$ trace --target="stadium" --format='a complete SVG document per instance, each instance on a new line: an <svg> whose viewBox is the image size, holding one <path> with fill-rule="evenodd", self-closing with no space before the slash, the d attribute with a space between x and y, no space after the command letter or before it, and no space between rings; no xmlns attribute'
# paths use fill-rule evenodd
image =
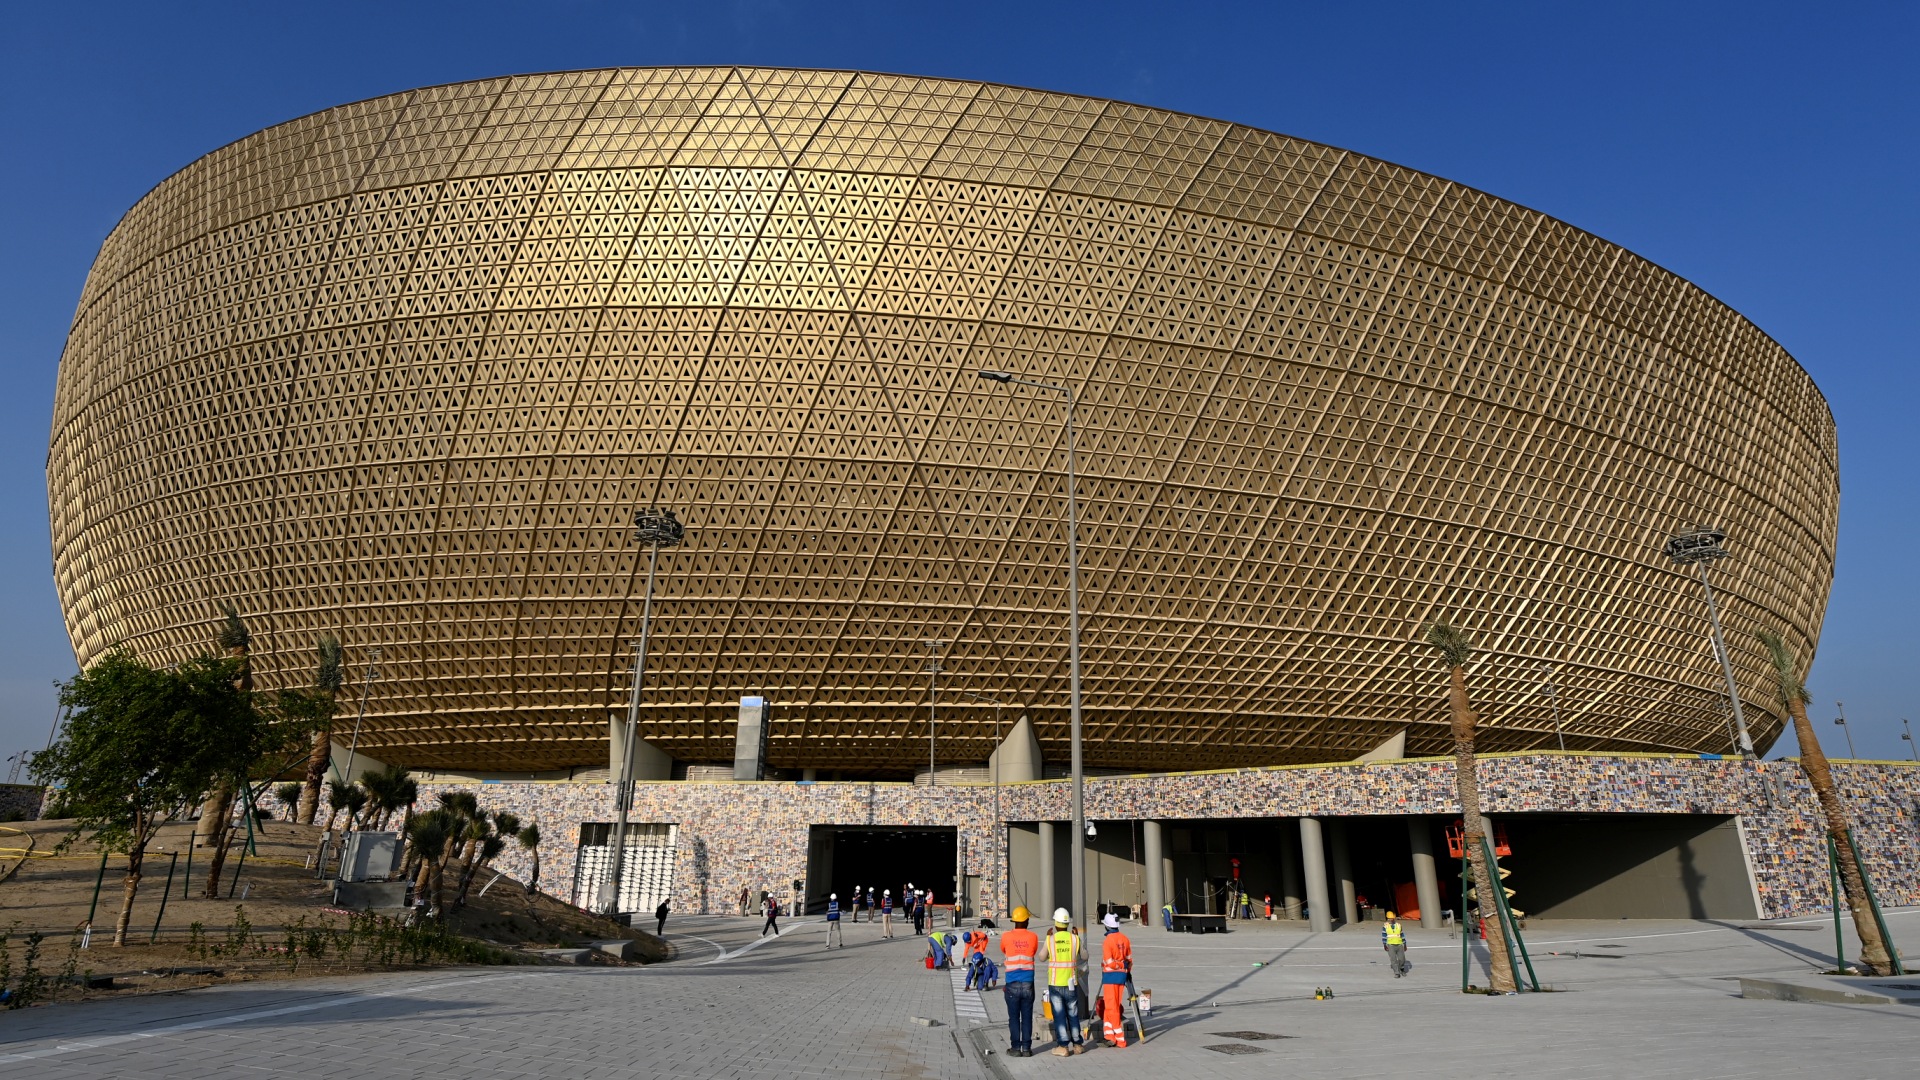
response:
<svg viewBox="0 0 1920 1080"><path fill-rule="evenodd" d="M1420 633L1438 619L1469 633L1482 752L1524 755L1494 811L1574 811L1620 755L1668 755L1679 795L1623 794L1600 811L1694 816L1649 852L1719 830L1718 865L1747 867L1724 910L1746 916L1807 906L1732 823L1751 799L1698 770L1735 745L1699 577L1662 554L1668 536L1696 525L1725 530L1729 556L1711 569L1741 707L1762 752L1785 723L1755 631L1774 628L1801 657L1815 652L1834 565L1839 470L1832 413L1804 369L1754 324L1678 276L1573 226L1453 182L1328 145L1132 104L988 84L853 72L713 67L576 71L434 86L328 109L217 148L161 182L113 228L88 275L60 363L47 468L55 579L80 663L122 644L157 662L206 650L228 603L248 621L259 687L303 685L324 632L345 641L360 754L457 783L485 781L574 828L582 866L605 854L605 773L627 711L652 555L658 559L638 724L642 814L665 847L632 901L718 889L705 874L819 881L825 825L944 829L948 882L983 903L1053 858L1046 782L1067 759L1069 507L1076 513L1087 765L1095 774L1159 773L1164 784L1094 808L1115 819L1151 803L1164 818L1260 818L1252 832L1166 838L1168 864L1254 850L1300 852L1282 818L1383 812L1337 784L1253 797L1280 767L1448 753L1444 671ZM1399 814L1449 813L1423 766L1393 765ZM674 510L686 542L654 550L634 537L637 511ZM820 781L746 806L733 786L669 781L734 778ZM976 788L990 776L1039 781L986 819ZM1436 822L1355 835L1416 857ZM1181 788L1179 770L1242 769L1250 777ZM738 773L749 722L761 744Z"/></svg>

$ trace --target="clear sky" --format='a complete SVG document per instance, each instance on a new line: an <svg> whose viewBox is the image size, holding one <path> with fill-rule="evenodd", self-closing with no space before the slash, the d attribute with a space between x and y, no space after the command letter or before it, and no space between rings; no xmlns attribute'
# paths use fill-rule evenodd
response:
<svg viewBox="0 0 1920 1080"><path fill-rule="evenodd" d="M994 81L1140 102L1323 141L1440 175L1546 212L1620 244L1686 277L1752 319L1797 357L1824 390L1839 424L1843 493L1838 575L1810 688L1824 745L1844 755L1833 702L1844 699L1860 756L1907 757L1898 718L1920 719L1919 551L1907 546L1920 522L1914 443L1920 321L1920 3L1709 3L1267 2L972 3L606 0L214 3L98 1L86 4L8 4L0 14L0 584L0 757L43 745L55 713L53 682L75 670L51 581L44 468L56 364L86 271L106 233L146 189L199 155L263 127L337 104L426 85L509 73L621 65L736 64L854 68Z"/></svg>

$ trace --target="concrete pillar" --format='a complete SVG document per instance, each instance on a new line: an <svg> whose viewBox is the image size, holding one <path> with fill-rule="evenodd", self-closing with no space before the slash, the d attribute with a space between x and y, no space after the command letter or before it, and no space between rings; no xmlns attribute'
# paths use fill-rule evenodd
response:
<svg viewBox="0 0 1920 1080"><path fill-rule="evenodd" d="M1038 742L1029 719L1024 715L1018 718L1004 740L989 758L989 777L997 776L997 781L1002 784L1043 779L1043 763Z"/></svg>
<svg viewBox="0 0 1920 1080"><path fill-rule="evenodd" d="M1431 824L1425 819L1417 816L1407 820L1409 840L1412 853L1412 865L1422 927L1430 929L1437 929L1442 927L1442 912L1436 864L1432 846Z"/></svg>
<svg viewBox="0 0 1920 1080"><path fill-rule="evenodd" d="M1145 820L1143 824L1145 863L1143 870L1146 885L1145 892L1148 925L1157 925L1161 917L1161 910L1167 901L1165 887L1163 825L1157 820Z"/></svg>
<svg viewBox="0 0 1920 1080"><path fill-rule="evenodd" d="M1035 925L1051 926L1052 914L1057 905L1055 898L1055 825L1051 822L1038 822L1039 858L1039 872L1037 878L1037 891L1038 907L1032 911Z"/></svg>
<svg viewBox="0 0 1920 1080"><path fill-rule="evenodd" d="M1356 887L1353 876L1345 821L1336 819L1330 826L1330 842L1334 877L1338 885L1341 917L1344 925L1353 925L1359 922Z"/></svg>
<svg viewBox="0 0 1920 1080"><path fill-rule="evenodd" d="M1301 872L1299 848L1282 835L1280 846L1282 889L1281 917L1290 920L1298 920L1302 917L1303 897L1301 886Z"/></svg>
<svg viewBox="0 0 1920 1080"><path fill-rule="evenodd" d="M1317 818L1303 817L1299 820L1310 929L1318 934L1332 931L1331 907L1326 868L1326 852L1322 837L1321 823Z"/></svg>
<svg viewBox="0 0 1920 1080"><path fill-rule="evenodd" d="M633 777L636 782L655 782L672 780L673 758L645 740L636 740L633 757ZM626 722L625 714L609 715L609 783L619 783L624 765Z"/></svg>

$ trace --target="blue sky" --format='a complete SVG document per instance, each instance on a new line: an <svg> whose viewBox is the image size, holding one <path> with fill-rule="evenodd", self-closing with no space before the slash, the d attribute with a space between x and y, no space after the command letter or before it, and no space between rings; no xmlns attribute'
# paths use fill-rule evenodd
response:
<svg viewBox="0 0 1920 1080"><path fill-rule="evenodd" d="M1908 546L1920 522L1913 445L1920 237L1920 5L1741 3L1103 3L818 3L718 0L704 4L555 0L533 3L179 3L8 4L0 22L0 426L0 757L43 745L54 714L52 681L74 670L51 579L44 468L55 365L87 267L115 220L154 183L201 154L262 127L332 105L424 85L507 73L602 66L727 63L869 69L986 80L1135 101L1316 139L1431 172L1544 211L1621 244L1695 282L1765 328L1803 363L1829 398L1840 429L1843 497L1838 576L1810 689L1828 752L1846 753L1832 703L1843 699L1861 756L1907 757L1898 717L1920 720L1920 694L1906 666L1920 659L1920 552Z"/></svg>

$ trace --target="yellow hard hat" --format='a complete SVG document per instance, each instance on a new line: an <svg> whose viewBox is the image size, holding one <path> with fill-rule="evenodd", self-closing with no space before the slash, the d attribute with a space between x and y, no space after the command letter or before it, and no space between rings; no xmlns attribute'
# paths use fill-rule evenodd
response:
<svg viewBox="0 0 1920 1080"><path fill-rule="evenodd" d="M1393 919L1397 918L1397 913L1391 910L1386 913L1386 917L1389 919Z"/></svg>
<svg viewBox="0 0 1920 1080"><path fill-rule="evenodd" d="M1024 905L1015 907L1011 914L1012 920L1017 923L1029 921L1031 916L1029 910Z"/></svg>

